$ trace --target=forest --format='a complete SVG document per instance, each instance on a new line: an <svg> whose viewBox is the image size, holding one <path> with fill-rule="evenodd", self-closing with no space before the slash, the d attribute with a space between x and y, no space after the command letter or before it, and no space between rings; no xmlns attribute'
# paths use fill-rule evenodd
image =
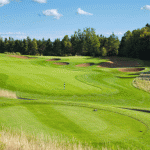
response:
<svg viewBox="0 0 150 150"><path fill-rule="evenodd" d="M102 35L96 35L95 29L91 28L85 28L82 33L81 29L77 29L79 30L74 32L74 35L71 35L71 38L68 37L68 35L65 35L61 41L58 37L53 43L50 39L50 37L48 40L44 40L44 38L41 40L36 40L34 37L32 41L29 36L25 39L21 40L15 40L11 37L8 38L10 39L5 38L4 41L2 37L0 37L0 53L14 52L18 52L23 55L33 55L54 56L69 56L80 55L97 57L102 56L118 56L123 57L136 58L144 60L148 60L149 58L150 44L150 26L148 23L141 29L136 29L131 32L130 30L127 31L122 38L120 42L118 38L118 37L114 35L114 33L107 38Z"/></svg>

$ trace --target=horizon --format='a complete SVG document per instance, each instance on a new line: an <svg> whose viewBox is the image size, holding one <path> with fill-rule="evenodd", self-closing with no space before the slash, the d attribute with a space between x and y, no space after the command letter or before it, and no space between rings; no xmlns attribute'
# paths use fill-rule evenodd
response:
<svg viewBox="0 0 150 150"><path fill-rule="evenodd" d="M99 2L98 0L92 1L86 0L78 1L65 1L57 0L53 2L49 0L0 0L0 8L1 16L0 20L1 26L0 35L3 39L11 37L15 40L21 40L26 39L28 35L31 39L35 38L37 40L42 39L46 40L50 39L53 43L56 38L62 40L65 35L68 35L69 38L73 35L75 31L81 30L81 32L86 28L94 28L96 35L102 35L107 38L114 33L118 38L120 42L122 37L129 29L131 32L134 30L143 28L148 23L147 21L150 14L150 5L145 5L149 2L147 0L140 2L135 3L131 1L129 2L121 2L116 0L114 1L107 0Z"/></svg>

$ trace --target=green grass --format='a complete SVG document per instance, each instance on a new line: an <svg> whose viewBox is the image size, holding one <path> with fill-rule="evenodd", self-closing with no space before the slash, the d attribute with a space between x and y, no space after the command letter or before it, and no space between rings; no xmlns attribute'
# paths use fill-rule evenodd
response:
<svg viewBox="0 0 150 150"><path fill-rule="evenodd" d="M12 99L4 97L0 97L0 123L6 127L11 127L12 130L22 130L27 134L33 134L37 136L42 134L50 136L58 141L62 139L71 143L87 143L97 149L104 147L113 149L117 149L117 147L125 149L150 149L150 130L149 132L150 124L150 114L148 113L138 111L123 109L120 108L125 108L146 110L150 110L150 93L136 88L134 87L132 81L139 75L134 72L121 72L116 68L104 68L96 67L97 65L86 67L76 67L75 65L83 63L97 63L109 61L108 59L85 57L80 56L80 57L57 57L62 59L56 62L69 62L69 65L61 66L53 64L55 61L44 61L51 58L56 58L53 56L40 56L36 59L24 59L9 57L4 54L0 54L0 89L10 90L16 93L18 97L33 99L37 99L35 100ZM142 72L144 72L150 69L149 63L141 60L136 60L142 63L142 67L146 66L147 69ZM64 81L66 86L64 91ZM97 109L97 111L93 111L93 109Z"/></svg>

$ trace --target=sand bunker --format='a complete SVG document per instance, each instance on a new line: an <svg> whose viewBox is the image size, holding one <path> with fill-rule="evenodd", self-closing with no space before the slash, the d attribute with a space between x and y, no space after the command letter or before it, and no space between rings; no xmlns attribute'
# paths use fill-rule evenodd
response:
<svg viewBox="0 0 150 150"><path fill-rule="evenodd" d="M79 67L86 67L94 65L94 63L86 63L77 65L75 66Z"/></svg>
<svg viewBox="0 0 150 150"><path fill-rule="evenodd" d="M136 72L141 71L146 69L144 68L122 68L117 70L120 70L118 71L125 72Z"/></svg>
<svg viewBox="0 0 150 150"><path fill-rule="evenodd" d="M67 62L60 62L58 63L54 63L52 64L61 65L69 65L69 63Z"/></svg>
<svg viewBox="0 0 150 150"><path fill-rule="evenodd" d="M59 58L55 58L46 60L47 61L57 61L62 59Z"/></svg>
<svg viewBox="0 0 150 150"><path fill-rule="evenodd" d="M110 60L112 61L104 62L100 63L97 67L104 67L111 68L115 68L119 67L117 68L122 67L137 67L141 65L136 61L132 61L128 60L129 61L125 60L127 61L123 60L118 60L113 58L113 59Z"/></svg>
<svg viewBox="0 0 150 150"><path fill-rule="evenodd" d="M39 57L30 57L26 56L14 55L9 55L9 57L13 57L25 59L34 59Z"/></svg>
<svg viewBox="0 0 150 150"><path fill-rule="evenodd" d="M16 93L14 92L2 89L0 89L0 97L12 98L17 99Z"/></svg>

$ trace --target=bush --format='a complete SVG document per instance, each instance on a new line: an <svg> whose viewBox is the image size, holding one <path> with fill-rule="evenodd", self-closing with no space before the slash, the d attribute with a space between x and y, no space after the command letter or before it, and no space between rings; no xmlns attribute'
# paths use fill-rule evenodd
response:
<svg viewBox="0 0 150 150"><path fill-rule="evenodd" d="M9 52L4 52L4 54L9 54Z"/></svg>
<svg viewBox="0 0 150 150"><path fill-rule="evenodd" d="M68 56L72 56L72 54L68 54Z"/></svg>
<svg viewBox="0 0 150 150"><path fill-rule="evenodd" d="M21 53L20 52L16 52L16 55L21 55Z"/></svg>

